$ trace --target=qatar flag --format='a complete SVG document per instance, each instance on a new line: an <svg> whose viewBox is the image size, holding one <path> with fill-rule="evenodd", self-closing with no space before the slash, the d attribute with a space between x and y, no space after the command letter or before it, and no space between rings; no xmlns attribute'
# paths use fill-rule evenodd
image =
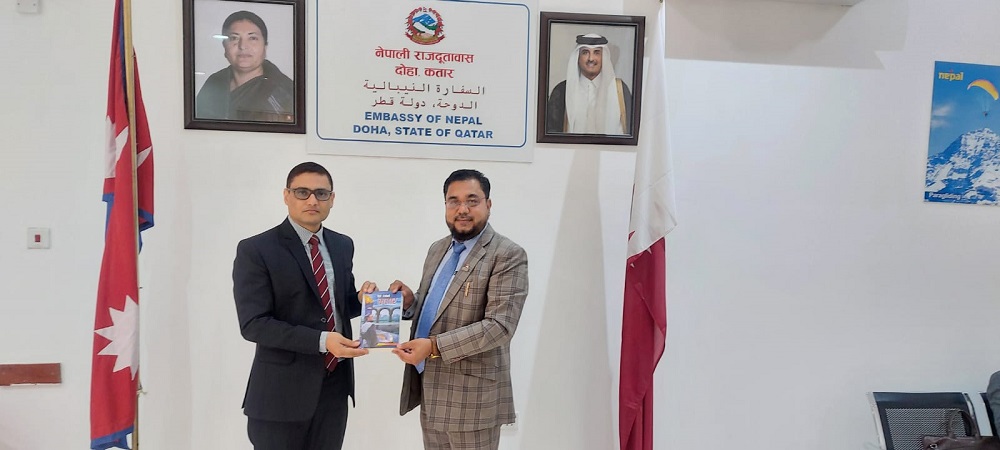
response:
<svg viewBox="0 0 1000 450"><path fill-rule="evenodd" d="M666 101L664 7L662 3L652 33L647 40L646 51L648 63L640 115L642 122L638 138L625 276L619 396L619 435L621 450L651 450L653 446L653 375L664 349L666 333L666 236L676 225L673 201L672 172L668 147L667 105Z"/></svg>

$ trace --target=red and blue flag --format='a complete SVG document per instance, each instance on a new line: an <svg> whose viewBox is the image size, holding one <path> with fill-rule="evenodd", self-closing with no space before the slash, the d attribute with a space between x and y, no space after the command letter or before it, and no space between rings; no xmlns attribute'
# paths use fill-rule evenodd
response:
<svg viewBox="0 0 1000 450"><path fill-rule="evenodd" d="M103 199L107 204L105 244L100 274L96 306L91 388L91 449L128 448L128 435L134 431L139 383L138 251L140 247L139 232L153 226L153 169L152 146L140 90L138 68L134 59L134 132L136 145L133 153L129 130L129 95L126 80L126 48L122 0L116 0L108 89L106 166Z"/></svg>

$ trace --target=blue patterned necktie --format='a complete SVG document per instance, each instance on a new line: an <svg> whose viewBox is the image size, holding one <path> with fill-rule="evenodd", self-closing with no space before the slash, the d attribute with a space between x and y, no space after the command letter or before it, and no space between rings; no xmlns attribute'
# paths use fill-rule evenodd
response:
<svg viewBox="0 0 1000 450"><path fill-rule="evenodd" d="M466 248L463 243L455 243L452 249L452 254L449 260L445 264L438 275L434 280L430 290L425 299L417 326L415 338L427 338L432 324L437 313L444 295L450 283L450 280L457 270L460 255ZM416 367L419 372L423 373L424 363L420 362Z"/></svg>

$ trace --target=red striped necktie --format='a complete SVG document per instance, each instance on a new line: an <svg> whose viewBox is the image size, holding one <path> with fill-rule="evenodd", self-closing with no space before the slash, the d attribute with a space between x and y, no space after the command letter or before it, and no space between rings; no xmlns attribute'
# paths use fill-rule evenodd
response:
<svg viewBox="0 0 1000 450"><path fill-rule="evenodd" d="M326 317L325 322L327 326L327 331L333 332L335 329L335 321L332 301L332 297L330 293L329 284L322 256L319 250L319 240L316 235L312 235L309 240L311 263L314 276ZM332 371L337 366L337 358L333 353L327 352L325 355L325 363L328 371Z"/></svg>

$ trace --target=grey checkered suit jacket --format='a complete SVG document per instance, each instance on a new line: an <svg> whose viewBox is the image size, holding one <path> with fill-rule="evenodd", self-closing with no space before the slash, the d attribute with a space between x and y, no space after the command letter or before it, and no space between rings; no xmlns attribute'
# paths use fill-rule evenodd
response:
<svg viewBox="0 0 1000 450"><path fill-rule="evenodd" d="M436 336L442 358L428 359L422 376L412 365L406 365L400 403L400 415L406 414L420 404L422 417L431 429L446 431L472 431L514 422L515 417L510 372L510 341L516 329L528 291L528 269L526 252L511 240L497 233L488 224L480 238L458 270L444 297L430 332L430 336ZM430 246L423 268L423 275L411 311L420 311L434 274L450 244L450 236L437 241ZM411 328L411 340L417 327L418 313Z"/></svg>

